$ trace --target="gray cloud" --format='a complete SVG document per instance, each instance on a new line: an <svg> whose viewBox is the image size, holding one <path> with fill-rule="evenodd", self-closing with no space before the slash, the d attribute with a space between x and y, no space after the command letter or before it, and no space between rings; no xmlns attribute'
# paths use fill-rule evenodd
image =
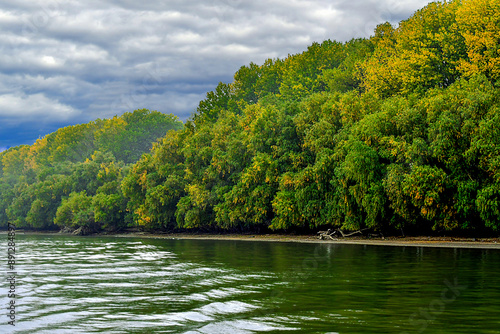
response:
<svg viewBox="0 0 500 334"><path fill-rule="evenodd" d="M56 0L41 1L25 0L3 0L0 9L0 148L31 142L59 127L112 116L143 107L177 115L185 120L195 109L200 100L221 81L230 82L235 71L249 62L262 63L268 58L282 57L303 51L313 42L328 39L343 41L356 37L369 37L376 25L387 20L396 23L427 4L428 0L360 0L273 0L269 1L217 0L196 1L192 0L134 1L130 0L84 1Z"/></svg>

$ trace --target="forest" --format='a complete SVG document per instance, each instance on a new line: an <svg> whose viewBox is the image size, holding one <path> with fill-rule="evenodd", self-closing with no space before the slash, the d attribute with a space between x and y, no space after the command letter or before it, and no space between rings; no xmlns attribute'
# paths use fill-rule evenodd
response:
<svg viewBox="0 0 500 334"><path fill-rule="evenodd" d="M63 128L38 140L31 146L19 146L0 153L0 228L12 222L19 228L40 230L79 229L84 232L117 231L131 227L151 231L175 231L182 230L243 232L248 231L315 231L326 228L353 230L368 228L374 231L420 235L429 233L494 234L500 227L500 2L496 0L456 0L431 3L394 27L388 23L380 23L370 38L338 42L329 40L311 45L303 53L240 67L231 83L219 83L204 99L186 122L180 122L176 116L142 109L109 119Z"/></svg>

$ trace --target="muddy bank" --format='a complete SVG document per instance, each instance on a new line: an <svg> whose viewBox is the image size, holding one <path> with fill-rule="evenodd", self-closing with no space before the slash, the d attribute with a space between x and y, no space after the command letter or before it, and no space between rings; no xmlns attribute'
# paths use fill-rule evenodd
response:
<svg viewBox="0 0 500 334"><path fill-rule="evenodd" d="M369 245L392 246L438 247L459 248L500 249L500 238L465 238L443 237L407 237L367 238L361 237L345 238L341 238L334 240L319 240L316 235L296 235L274 234L265 234L261 235L257 234L242 235L236 234L197 234L181 233L153 234L145 232L130 232L132 233L109 234L106 236L125 237L134 237L153 238L176 239L220 240L232 240L274 242L292 242L313 243L354 244Z"/></svg>
<svg viewBox="0 0 500 334"><path fill-rule="evenodd" d="M456 248L500 249L500 238L471 238L449 237L429 237L425 236L417 237L397 237L375 238L358 237L340 238L333 240L321 240L315 235L266 234L221 234L199 233L155 233L132 231L120 233L101 233L83 237L126 237L145 238L168 239L187 239L210 240L232 240L251 241L274 242L290 242L313 243L348 244L391 246L437 247ZM27 231L19 230L15 234L60 235L70 235L73 233ZM1 231L0 234L7 234L7 231Z"/></svg>

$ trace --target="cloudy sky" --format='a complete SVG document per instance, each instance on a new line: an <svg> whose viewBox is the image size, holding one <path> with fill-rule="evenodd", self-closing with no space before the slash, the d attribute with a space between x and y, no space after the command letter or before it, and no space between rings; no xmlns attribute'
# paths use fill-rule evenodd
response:
<svg viewBox="0 0 500 334"><path fill-rule="evenodd" d="M10 146L29 144L60 127L86 122L99 118L107 118L140 108L146 108L176 115L183 121L195 110L200 100L221 81L231 83L233 74L242 66L252 61L260 65L268 58L281 58L304 51L313 41L320 42L327 39L346 41L353 37L369 37L377 24L388 21L396 24L427 4L427 0L187 0L0 0L0 151Z"/></svg>

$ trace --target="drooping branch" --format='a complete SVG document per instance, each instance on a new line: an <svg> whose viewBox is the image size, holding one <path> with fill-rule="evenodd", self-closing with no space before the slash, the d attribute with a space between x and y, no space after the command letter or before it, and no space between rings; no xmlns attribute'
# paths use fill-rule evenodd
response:
<svg viewBox="0 0 500 334"><path fill-rule="evenodd" d="M338 229L337 230L342 236L343 237L349 237L358 234L363 234L363 231L369 230L371 228L365 228L360 230L348 233L344 233L342 230Z"/></svg>

